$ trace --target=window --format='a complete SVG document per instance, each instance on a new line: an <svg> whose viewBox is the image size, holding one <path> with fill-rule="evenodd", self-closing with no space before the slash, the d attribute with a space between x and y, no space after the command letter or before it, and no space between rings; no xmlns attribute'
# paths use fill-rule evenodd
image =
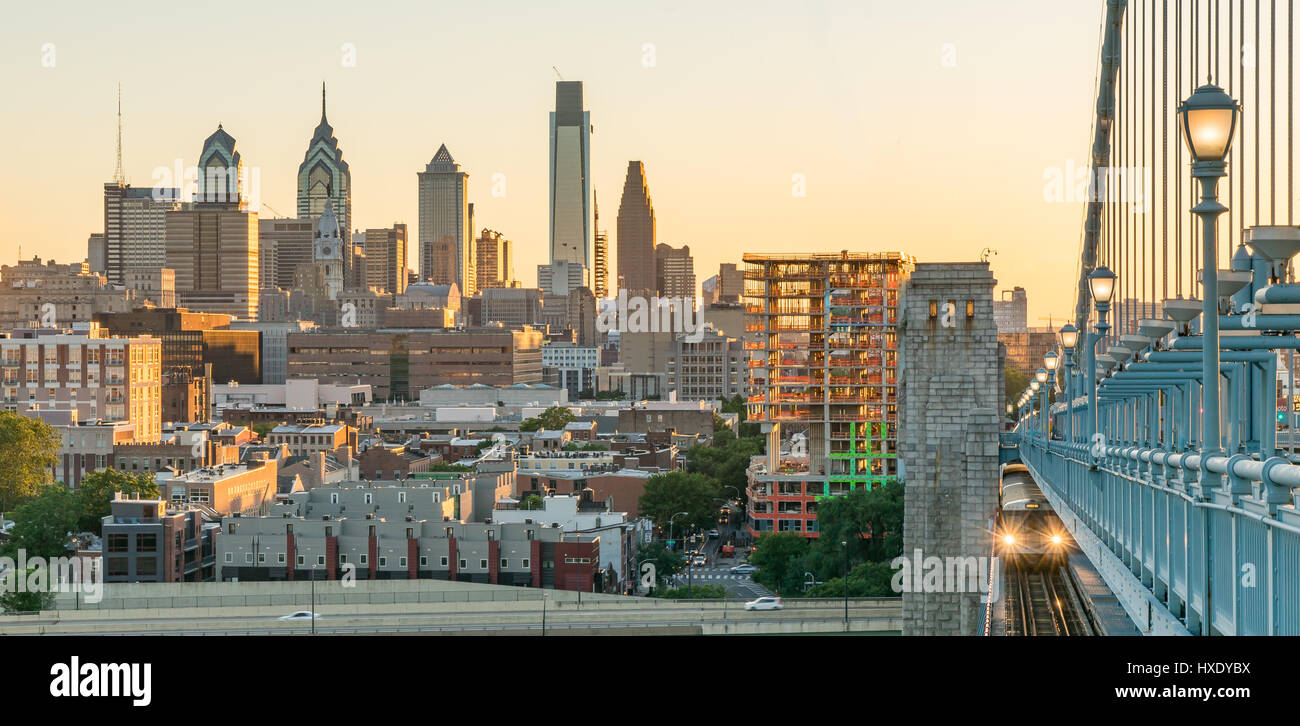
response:
<svg viewBox="0 0 1300 726"><path fill-rule="evenodd" d="M326 564L324 555L318 555L316 564L319 566L323 566Z"/></svg>
<svg viewBox="0 0 1300 726"><path fill-rule="evenodd" d="M360 554L360 564L364 566L368 565L368 554Z"/></svg>
<svg viewBox="0 0 1300 726"><path fill-rule="evenodd" d="M399 557L399 567L404 569L408 567L408 557Z"/></svg>
<svg viewBox="0 0 1300 726"><path fill-rule="evenodd" d="M448 566L448 557L443 555L440 559L440 566L444 568Z"/></svg>
<svg viewBox="0 0 1300 726"><path fill-rule="evenodd" d="M368 492L364 494L364 504L373 504L373 494Z"/></svg>
<svg viewBox="0 0 1300 726"><path fill-rule="evenodd" d="M399 503L406 503L406 492L403 491L398 493L398 499Z"/></svg>
<svg viewBox="0 0 1300 726"><path fill-rule="evenodd" d="M379 557L379 567L387 567L387 558L383 556Z"/></svg>
<svg viewBox="0 0 1300 726"><path fill-rule="evenodd" d="M530 562L529 558L523 558L521 562L521 566L525 569L530 569Z"/></svg>
<svg viewBox="0 0 1300 726"><path fill-rule="evenodd" d="M108 534L106 552L127 552L129 547L128 542L128 535L124 534ZM155 535L149 535L152 537Z"/></svg>
<svg viewBox="0 0 1300 726"><path fill-rule="evenodd" d="M127 557L108 557L106 567L106 574L110 576L123 576L127 575L128 561Z"/></svg>
<svg viewBox="0 0 1300 726"><path fill-rule="evenodd" d="M488 569L488 560L486 559L481 559L480 562L480 569L484 569L484 570Z"/></svg>
<svg viewBox="0 0 1300 726"><path fill-rule="evenodd" d="M277 564L283 565L286 561L286 553L277 553Z"/></svg>
<svg viewBox="0 0 1300 726"><path fill-rule="evenodd" d="M257 560L259 564L264 564L266 561L266 554L258 552L257 556Z"/></svg>
<svg viewBox="0 0 1300 726"><path fill-rule="evenodd" d="M347 562L347 555L345 554L340 554L338 557L340 565L341 564L346 564Z"/></svg>
<svg viewBox="0 0 1300 726"><path fill-rule="evenodd" d="M305 564L305 556L301 555L297 555L297 565L300 566L304 566Z"/></svg>
<svg viewBox="0 0 1300 726"><path fill-rule="evenodd" d="M502 558L500 561L500 569L506 569L509 567L508 563L508 559Z"/></svg>
<svg viewBox="0 0 1300 726"><path fill-rule="evenodd" d="M330 493L330 500L331 504L338 504L338 493Z"/></svg>
<svg viewBox="0 0 1300 726"><path fill-rule="evenodd" d="M226 552L224 556L224 563L233 563L233 553Z"/></svg>
<svg viewBox="0 0 1300 726"><path fill-rule="evenodd" d="M253 553L249 552L245 554L245 564L253 564Z"/></svg>
<svg viewBox="0 0 1300 726"><path fill-rule="evenodd" d="M467 561L464 559L460 559L458 563L458 567L461 569L467 569Z"/></svg>
<svg viewBox="0 0 1300 726"><path fill-rule="evenodd" d="M424 567L428 565L428 560L427 556L420 556L419 561L419 566Z"/></svg>

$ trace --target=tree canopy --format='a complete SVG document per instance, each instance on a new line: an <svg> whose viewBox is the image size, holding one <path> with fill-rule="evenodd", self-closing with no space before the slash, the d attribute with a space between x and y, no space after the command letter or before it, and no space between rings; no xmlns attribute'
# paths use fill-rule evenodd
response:
<svg viewBox="0 0 1300 726"><path fill-rule="evenodd" d="M520 426L521 431L529 432L536 431L540 429L551 430L563 429L569 423L575 421L576 417L568 407L562 406L551 406L537 416L523 421Z"/></svg>
<svg viewBox="0 0 1300 726"><path fill-rule="evenodd" d="M668 531L670 521L678 534L683 534L691 528L709 529L717 524L721 494L718 485L709 477L696 473L674 471L654 475L649 478L639 501L640 512ZM680 512L686 512L674 521L671 517Z"/></svg>
<svg viewBox="0 0 1300 726"><path fill-rule="evenodd" d="M11 507L36 494L40 487L52 481L51 468L56 464L60 443L59 437L52 427L40 420L26 417L11 411L0 411L0 511L4 511Z"/></svg>
<svg viewBox="0 0 1300 726"><path fill-rule="evenodd" d="M638 577L640 570L640 565L645 562L651 562L655 567L656 577L655 590L660 590L667 578L681 571L685 565L685 561L681 554L672 550L668 550L662 541L655 541L649 544L641 546L637 551Z"/></svg>
<svg viewBox="0 0 1300 726"><path fill-rule="evenodd" d="M68 535L76 531L82 507L79 497L61 484L46 484L39 488L36 494L14 511L12 517L15 523L10 534L10 540L4 547L4 553L12 557L20 550L24 550L29 558L38 556L49 559L67 556Z"/></svg>
<svg viewBox="0 0 1300 726"><path fill-rule="evenodd" d="M102 526L102 518L111 513L111 503L116 492L121 492L126 496L137 495L141 498L158 498L159 490L152 473L132 473L122 472L111 469L104 469L87 475L82 480L75 493L81 509L76 531L88 531L100 535Z"/></svg>

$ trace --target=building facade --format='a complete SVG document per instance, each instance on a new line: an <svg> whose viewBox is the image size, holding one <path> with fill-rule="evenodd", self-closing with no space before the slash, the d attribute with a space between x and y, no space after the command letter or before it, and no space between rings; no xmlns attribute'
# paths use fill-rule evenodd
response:
<svg viewBox="0 0 1300 726"><path fill-rule="evenodd" d="M858 486L880 486L897 479L897 416L899 292L916 263L900 253L856 254L845 252L838 254L744 255L747 329L756 337L746 345L751 351L748 420L760 423L767 438L767 456L755 461L748 470L750 506L747 525L755 536L775 531L792 531L815 537L817 498L844 494Z"/></svg>
<svg viewBox="0 0 1300 726"><path fill-rule="evenodd" d="M617 219L617 289L626 290L635 295L653 295L657 289L656 228L655 215L643 164L639 161L629 161Z"/></svg>
<svg viewBox="0 0 1300 726"><path fill-rule="evenodd" d="M592 131L590 113L585 110L582 81L558 81L556 85L556 104L549 120L549 262L563 261L582 266L585 271L592 268L592 242L594 234L593 201L590 148Z"/></svg>
<svg viewBox="0 0 1300 726"><path fill-rule="evenodd" d="M442 285L455 284L465 295L471 295L475 285L473 259L472 231L468 203L468 173L463 171L443 143L422 172L418 173L420 279Z"/></svg>

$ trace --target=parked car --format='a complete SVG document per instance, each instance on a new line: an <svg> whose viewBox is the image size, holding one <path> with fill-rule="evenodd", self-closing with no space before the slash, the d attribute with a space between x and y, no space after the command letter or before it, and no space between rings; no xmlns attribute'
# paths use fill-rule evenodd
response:
<svg viewBox="0 0 1300 726"><path fill-rule="evenodd" d="M278 620L283 621L309 620L316 619L320 619L321 616L308 611L298 611L288 615L278 618Z"/></svg>
<svg viewBox="0 0 1300 726"><path fill-rule="evenodd" d="M748 564L732 566L729 571L733 574L751 574L757 571L758 567Z"/></svg>
<svg viewBox="0 0 1300 726"><path fill-rule="evenodd" d="M783 608L783 604L781 598L772 596L773 597L761 597L745 603L744 608L746 611L757 610L779 610Z"/></svg>

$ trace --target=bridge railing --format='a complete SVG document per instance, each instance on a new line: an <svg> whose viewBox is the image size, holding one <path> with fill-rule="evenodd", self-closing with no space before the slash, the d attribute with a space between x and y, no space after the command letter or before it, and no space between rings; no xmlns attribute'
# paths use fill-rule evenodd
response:
<svg viewBox="0 0 1300 726"><path fill-rule="evenodd" d="M1278 456L1261 461L1244 455L1202 457L1199 453L1178 453L1135 446L1090 446L1022 434L1018 436L1021 459L1034 470L1041 484L1064 500L1079 525L1086 526L1163 605L1194 634L1300 635L1300 512L1296 511L1291 488L1300 486L1300 469Z"/></svg>

